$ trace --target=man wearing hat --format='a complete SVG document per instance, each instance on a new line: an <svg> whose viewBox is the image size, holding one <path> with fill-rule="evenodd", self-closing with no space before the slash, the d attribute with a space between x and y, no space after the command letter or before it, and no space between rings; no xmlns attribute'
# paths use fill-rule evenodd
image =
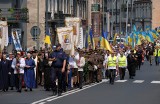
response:
<svg viewBox="0 0 160 104"><path fill-rule="evenodd" d="M56 76L58 79L58 96L61 96L62 90L62 73L66 72L65 71L66 63L66 56L64 52L63 52L61 48L61 44L57 44L56 46L56 50L52 53L51 54L49 60L53 62L52 63L51 67L52 73L51 72L52 76L52 80L53 84L52 85L53 95L57 95L57 91L56 80Z"/></svg>
<svg viewBox="0 0 160 104"><path fill-rule="evenodd" d="M17 54L16 58L13 59L12 63L12 67L14 70L15 78L16 84L15 82L16 86L17 92L21 92L22 88L22 79L24 74L25 60L25 59L21 57L21 53L19 52L17 52Z"/></svg>

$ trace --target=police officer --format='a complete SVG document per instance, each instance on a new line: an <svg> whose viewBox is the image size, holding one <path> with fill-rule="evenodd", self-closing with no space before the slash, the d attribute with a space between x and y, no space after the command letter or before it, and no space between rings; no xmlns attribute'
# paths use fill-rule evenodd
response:
<svg viewBox="0 0 160 104"><path fill-rule="evenodd" d="M52 74L51 72L52 76L52 83L53 83L52 85L53 95L57 95L57 91L56 80L56 76L58 79L58 96L61 96L62 90L62 73L66 72L65 71L66 62L66 58L65 54L62 50L61 48L61 44L57 44L56 46L56 50L52 53L49 59L51 62L52 60L52 66L51 64L52 70Z"/></svg>
<svg viewBox="0 0 160 104"><path fill-rule="evenodd" d="M120 80L124 80L125 73L127 65L127 59L123 52L120 52L120 57L118 57L118 66L120 78Z"/></svg>
<svg viewBox="0 0 160 104"><path fill-rule="evenodd" d="M111 83L113 85L114 84L114 80L116 75L117 63L117 57L113 54L115 53L111 53L111 56L108 57L106 61L106 68L109 72L110 85Z"/></svg>

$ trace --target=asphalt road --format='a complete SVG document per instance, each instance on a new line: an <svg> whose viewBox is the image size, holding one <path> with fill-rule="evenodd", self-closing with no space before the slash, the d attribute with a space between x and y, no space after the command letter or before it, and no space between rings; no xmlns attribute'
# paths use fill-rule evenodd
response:
<svg viewBox="0 0 160 104"><path fill-rule="evenodd" d="M127 71L126 74L125 80L121 81L120 81L118 76L116 79L116 81L114 85L110 85L107 80L103 80L103 82L85 86L82 90L77 89L63 94L63 95L59 97L57 96L51 96L52 92L47 92L43 90L43 88L34 89L34 91L32 92L26 92L18 93L14 91L10 91L5 93L4 92L0 92L0 104L160 104L160 99L159 101L160 93L160 66L155 66L154 63L151 67L147 61L142 67L141 70L136 71L136 77L133 79L129 79Z"/></svg>

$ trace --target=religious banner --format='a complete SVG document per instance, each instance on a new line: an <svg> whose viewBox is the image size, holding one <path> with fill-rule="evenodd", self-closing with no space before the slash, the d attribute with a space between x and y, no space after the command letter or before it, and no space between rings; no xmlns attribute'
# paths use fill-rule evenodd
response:
<svg viewBox="0 0 160 104"><path fill-rule="evenodd" d="M7 21L0 21L0 46L1 50L3 50L4 46L8 46L8 28Z"/></svg>
<svg viewBox="0 0 160 104"><path fill-rule="evenodd" d="M22 49L20 42L19 36L17 31L13 29L12 30L12 37L15 48L17 51L21 51Z"/></svg>
<svg viewBox="0 0 160 104"><path fill-rule="evenodd" d="M64 51L71 51L72 49L73 46L74 48L73 43L73 37L72 39L73 35L73 27L61 27L57 28L57 30L58 40L62 47Z"/></svg>
<svg viewBox="0 0 160 104"><path fill-rule="evenodd" d="M65 25L68 27L73 27L73 38L74 44L76 47L80 44L78 43L79 39L80 27L80 18L76 17L69 17L65 18Z"/></svg>

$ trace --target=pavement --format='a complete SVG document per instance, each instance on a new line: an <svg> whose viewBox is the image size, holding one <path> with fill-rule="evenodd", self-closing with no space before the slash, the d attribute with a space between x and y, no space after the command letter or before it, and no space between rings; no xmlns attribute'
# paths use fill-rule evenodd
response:
<svg viewBox="0 0 160 104"><path fill-rule="evenodd" d="M89 85L84 86L83 89L77 89L64 93L60 97L56 96L51 96L53 92L47 92L41 87L37 88L39 89L34 89L33 92L27 91L29 92L16 93L18 92L12 91L4 92L0 92L0 104L160 104L160 99L159 101L160 93L160 66L155 66L155 64L154 63L151 67L148 62L145 62L141 69L136 71L136 77L133 79L129 79L128 72L126 72L125 80L119 80L119 77L116 78L115 83L114 85L110 85L108 81L106 79L99 83L96 83Z"/></svg>

